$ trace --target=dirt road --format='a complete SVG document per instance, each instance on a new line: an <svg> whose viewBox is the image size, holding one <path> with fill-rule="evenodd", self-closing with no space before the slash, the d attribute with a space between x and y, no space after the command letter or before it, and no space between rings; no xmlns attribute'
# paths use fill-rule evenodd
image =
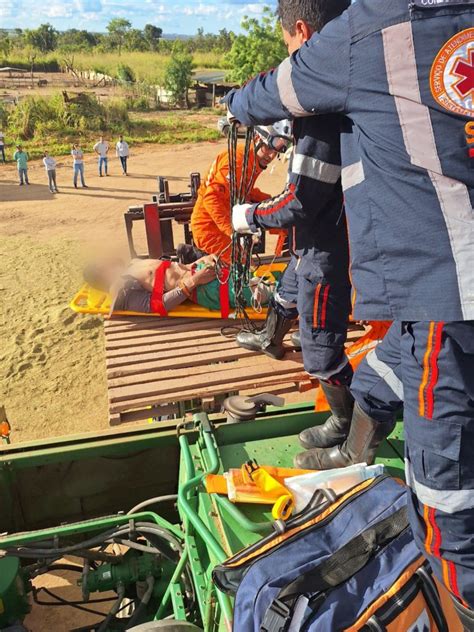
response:
<svg viewBox="0 0 474 632"><path fill-rule="evenodd" d="M156 175L169 177L172 192L187 191L189 173L193 171L204 173L216 155L226 145L223 141L218 143L170 146L146 146L134 150L130 159L130 176L121 176L117 158L111 158L110 177L98 178L96 159L91 156L86 159L85 172L88 189L73 189L72 170L69 157L59 159L58 176L59 194L53 195L48 191L44 169L40 162L30 163L30 186L19 187L14 165L0 165L0 405L5 404L13 429L12 439L16 442L108 428L102 322L100 318L75 315L67 305L80 284L82 263L93 253L105 249L128 253L122 216L128 206L148 201L157 188ZM287 166L278 164L260 178L258 186L272 194L282 190Z"/></svg>

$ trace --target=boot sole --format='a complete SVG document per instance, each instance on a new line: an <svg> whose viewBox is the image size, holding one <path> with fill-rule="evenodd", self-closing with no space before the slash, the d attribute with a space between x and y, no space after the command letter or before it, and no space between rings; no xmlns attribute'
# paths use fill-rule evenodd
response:
<svg viewBox="0 0 474 632"><path fill-rule="evenodd" d="M262 353L273 359L278 360L282 360L285 355L286 349L282 354L276 355L271 353L266 350L264 350L260 347L253 346L249 344L243 343L237 340L236 339L236 344L241 348L243 348L247 350Z"/></svg>

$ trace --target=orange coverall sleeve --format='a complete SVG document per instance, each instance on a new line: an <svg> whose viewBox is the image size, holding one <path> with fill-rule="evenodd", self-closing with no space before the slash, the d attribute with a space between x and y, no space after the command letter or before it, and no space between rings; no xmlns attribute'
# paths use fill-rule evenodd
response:
<svg viewBox="0 0 474 632"><path fill-rule="evenodd" d="M230 237L233 231L232 227L230 209L230 193L228 175L229 177L229 158L226 151L217 158L215 170L203 196L203 205L217 227L220 231Z"/></svg>
<svg viewBox="0 0 474 632"><path fill-rule="evenodd" d="M203 203L208 213L219 230L230 237L233 232L230 214L228 190L222 185L214 183L207 188L203 197Z"/></svg>
<svg viewBox="0 0 474 632"><path fill-rule="evenodd" d="M262 191L258 188L254 187L250 192L249 197L249 202L254 203L259 203L264 201L272 197L271 195Z"/></svg>

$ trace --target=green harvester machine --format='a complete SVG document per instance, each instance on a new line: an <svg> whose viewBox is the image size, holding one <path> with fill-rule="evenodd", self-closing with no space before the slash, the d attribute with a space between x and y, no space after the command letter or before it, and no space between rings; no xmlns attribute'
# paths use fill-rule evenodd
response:
<svg viewBox="0 0 474 632"><path fill-rule="evenodd" d="M17 445L4 443L0 455L0 632L21 632L35 592L32 581L40 575L71 566L77 576L78 604L96 603L104 593L114 592L108 612L93 625L69 629L97 632L131 630L179 632L232 630L233 601L215 588L210 575L214 566L275 529L270 506L232 504L227 497L207 494L204 483L207 474L222 473L253 459L260 464L291 468L294 455L299 451L298 432L326 419L328 414L316 414L311 405L294 405L281 408L256 406L255 414L245 414L246 422L227 415L199 413L178 423L167 421L115 430L99 435L85 435ZM391 437L380 449L379 459L394 476L403 477L403 452L402 429L400 423Z"/></svg>

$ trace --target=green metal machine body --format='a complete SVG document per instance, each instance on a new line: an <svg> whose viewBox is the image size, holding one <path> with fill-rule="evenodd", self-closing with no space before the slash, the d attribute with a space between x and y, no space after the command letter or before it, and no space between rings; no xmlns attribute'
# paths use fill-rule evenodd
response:
<svg viewBox="0 0 474 632"><path fill-rule="evenodd" d="M314 413L311 407L298 405L262 413L252 422L231 425L218 415L211 420L203 413L195 415L191 422L175 426L167 422L97 437L82 437L58 441L46 446L40 443L6 448L0 456L0 505L7 510L0 512L0 532L9 532L0 541L0 547L13 555L21 546L34 553L45 543L78 547L105 534L115 534L110 541L139 545L119 558L103 561L83 574L79 582L86 594L112 589L120 596L138 600L149 595L137 621L160 621L167 618L196 625L198 629L213 632L232 629L232 601L213 587L210 574L215 565L272 530L271 508L259 505L233 505L226 497L206 494L204 483L206 474L224 472L255 458L260 464L290 467L294 456L300 449L296 435L303 429L322 421L328 416ZM403 445L401 423L381 449L379 458L395 476L403 477ZM152 505L131 515L121 514L147 498L176 493L178 502ZM104 630L123 630L114 619ZM160 540L160 529L172 540ZM147 527L154 534L147 537ZM30 502L39 510L32 510Z"/></svg>

